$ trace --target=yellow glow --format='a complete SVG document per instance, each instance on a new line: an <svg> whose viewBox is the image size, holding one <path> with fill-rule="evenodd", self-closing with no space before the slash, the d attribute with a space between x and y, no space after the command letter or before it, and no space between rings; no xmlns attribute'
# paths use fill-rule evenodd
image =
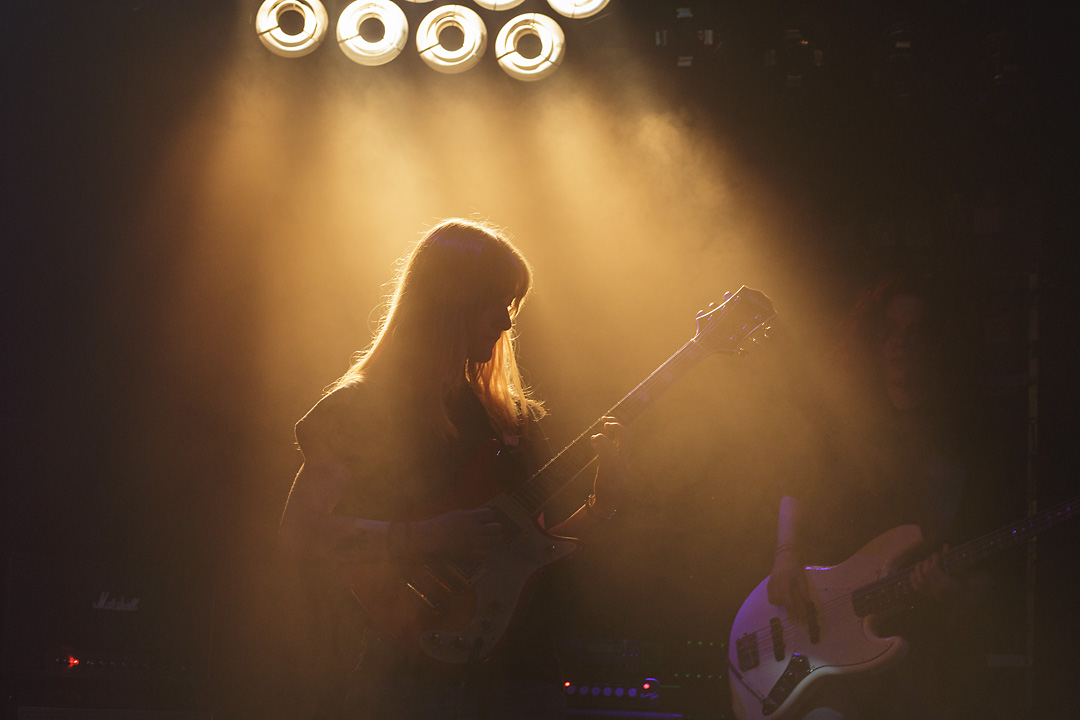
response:
<svg viewBox="0 0 1080 720"><path fill-rule="evenodd" d="M408 24L406 16L399 6L390 0L357 0L345 8L342 12L337 25L337 40L344 54L355 62L368 66L384 65L398 56L406 44L408 36ZM368 19L376 19L381 22L384 28L384 34L379 40L372 42L365 40L360 33L360 26Z"/></svg>
<svg viewBox="0 0 1080 720"><path fill-rule="evenodd" d="M157 171L135 198L143 205L117 266L115 304L104 309L133 315L146 330L145 379L175 406L151 403L133 425L139 448L172 449L193 432L192 409L221 415L244 431L235 472L266 505L252 507L242 519L257 528L278 511L297 463L290 427L369 340L397 260L426 227L447 216L478 214L508 227L536 270L536 291L519 320L523 366L549 408L552 446L558 450L693 335L695 313L742 283L768 292L782 315L777 331L825 340L835 325L826 262L812 252L819 232L799 206L770 186L707 119L682 106L633 52L589 68L565 61L548 81L525 84L477 71L448 78L435 71L406 72L395 63L368 73L346 61L339 75L281 72L281 61L250 38L252 9L237 12L234 58L170 126L172 140L161 149ZM635 471L642 478L658 478L667 497L716 483L718 502L756 503L768 483L730 482L731 477L758 478L764 464L782 463L774 441L779 431L789 446L812 434L779 391L765 404L754 380L784 336L782 332L746 359L712 358L691 373L635 429ZM149 476L159 452L133 456L134 476ZM806 356L827 357L825 347L809 345ZM796 458L774 475L800 471ZM161 302L135 303L147 291ZM268 476L284 482L267 490ZM221 452L236 450L231 437Z"/></svg>
<svg viewBox="0 0 1080 720"><path fill-rule="evenodd" d="M325 8L320 0L265 0L256 14L256 28L259 38L266 47L276 54L285 57L297 57L305 55L317 48L325 36L328 26L328 18ZM282 14L289 11L297 11L303 16L304 24L302 31L295 35L286 34L280 27L279 19Z"/></svg>
<svg viewBox="0 0 1080 720"><path fill-rule="evenodd" d="M565 42L563 31L554 20L541 14L531 13L518 16L507 22L500 31L495 44L496 55L499 65L509 74L517 79L528 81L535 81L548 76L558 68L564 54ZM530 58L523 57L516 49L518 41L526 35L535 35L541 40L541 49L537 56Z"/></svg>
<svg viewBox="0 0 1080 720"><path fill-rule="evenodd" d="M475 0L476 4L483 8L495 11L507 10L516 7L521 4L524 0Z"/></svg>
<svg viewBox="0 0 1080 720"><path fill-rule="evenodd" d="M554 11L568 18L584 18L589 17L598 13L608 4L609 0L547 0Z"/></svg>
<svg viewBox="0 0 1080 720"><path fill-rule="evenodd" d="M475 66L485 51L487 42L487 30L482 20L472 9L459 5L447 5L438 8L427 15L421 22L417 30L417 47L424 62L437 71L448 74L463 72ZM459 28L465 37L460 49L450 50L440 44L439 36L442 31L452 27Z"/></svg>

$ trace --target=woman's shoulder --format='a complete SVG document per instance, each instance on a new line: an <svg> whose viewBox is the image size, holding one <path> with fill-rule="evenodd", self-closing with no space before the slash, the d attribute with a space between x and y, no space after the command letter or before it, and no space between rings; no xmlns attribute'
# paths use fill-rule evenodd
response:
<svg viewBox="0 0 1080 720"><path fill-rule="evenodd" d="M368 433L379 423L378 419L383 413L379 408L385 405L380 402L378 390L372 383L358 379L337 386L321 398L295 425L296 440L302 449L315 443L321 443L333 449L339 447L360 435Z"/></svg>

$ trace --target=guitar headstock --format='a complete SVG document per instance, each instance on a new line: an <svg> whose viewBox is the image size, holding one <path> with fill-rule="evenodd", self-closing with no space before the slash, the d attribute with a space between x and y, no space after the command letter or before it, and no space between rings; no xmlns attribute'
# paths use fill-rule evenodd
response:
<svg viewBox="0 0 1080 720"><path fill-rule="evenodd" d="M757 333L767 328L768 324L776 314L771 300L762 292L743 286L735 294L726 293L724 302L717 306L711 306L697 314L697 332L693 341L704 347L710 352L737 353L741 350L745 342Z"/></svg>

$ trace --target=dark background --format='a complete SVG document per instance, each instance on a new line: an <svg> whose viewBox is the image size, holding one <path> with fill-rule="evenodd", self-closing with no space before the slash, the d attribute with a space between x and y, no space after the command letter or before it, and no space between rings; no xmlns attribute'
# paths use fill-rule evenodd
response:
<svg viewBox="0 0 1080 720"><path fill-rule="evenodd" d="M257 2L4 2L0 14L4 78L3 270L5 658L7 703L197 708L228 717L292 717L321 661L304 655L299 593L275 562L274 527L298 460L291 450L291 426L333 374L297 378L275 398L251 378L253 343L243 332L255 301L236 288L238 307L195 321L198 341L220 349L210 364L163 358L156 340L183 249L140 234L133 219L171 136L236 43L235 23L253 15ZM556 75L585 70L619 87L618 58L635 53L665 106L683 114L694 133L731 138L732 154L799 215L798 255L820 290L819 306L839 313L861 285L896 263L916 264L951 280L958 293L985 425L980 467L987 517L1004 522L1025 512L1028 436L1037 431L1035 500L1043 507L1076 493L1077 297L1073 246L1078 228L1074 56L1065 21L1047 8L1016 1L675 3L616 0L604 16L567 28L569 46L580 49ZM646 642L648 671L664 679L666 708L701 717L724 716L723 644L740 599L769 571L777 494L740 447L784 440L767 414L740 421L748 401L688 421L699 388L685 387L642 424L637 444L641 478L671 478L677 492L634 491L620 520L565 572L568 590L560 600L567 637ZM1022 668L986 668L976 714L1065 716L1079 707L1070 689L1069 652L1078 638L1075 527L1066 526L1039 540L1031 703ZM1000 601L984 652L1013 658L1026 653L1023 557L1018 551L999 563ZM630 387L645 364L625 376L605 377L594 396L575 387L536 386L558 415L550 431L557 444L573 435ZM88 630L76 593L106 586L148 598L140 621ZM83 653L148 658L150 682L132 682L126 669L79 677L51 663L62 644ZM777 360L735 371L748 386L775 393ZM183 430L172 443L141 443L148 421ZM1029 422L1029 356L1038 358L1037 424ZM711 455L684 453L685 447L720 435L735 440ZM392 72L430 74L406 49ZM273 408L254 426L242 407ZM326 46L318 63L345 66ZM471 71L505 81L493 66ZM694 17L677 19L676 7L692 7ZM702 43L704 29L715 29L715 44ZM596 368L602 356L574 358Z"/></svg>

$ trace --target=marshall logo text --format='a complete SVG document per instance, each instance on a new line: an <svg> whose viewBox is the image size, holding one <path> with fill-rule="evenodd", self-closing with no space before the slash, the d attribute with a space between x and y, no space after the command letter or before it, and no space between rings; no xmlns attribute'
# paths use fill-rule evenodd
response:
<svg viewBox="0 0 1080 720"><path fill-rule="evenodd" d="M97 601L91 605L93 608L99 610L107 610L127 612L137 612L140 599L138 596L128 600L122 597L118 599L110 598L110 593L104 590Z"/></svg>

